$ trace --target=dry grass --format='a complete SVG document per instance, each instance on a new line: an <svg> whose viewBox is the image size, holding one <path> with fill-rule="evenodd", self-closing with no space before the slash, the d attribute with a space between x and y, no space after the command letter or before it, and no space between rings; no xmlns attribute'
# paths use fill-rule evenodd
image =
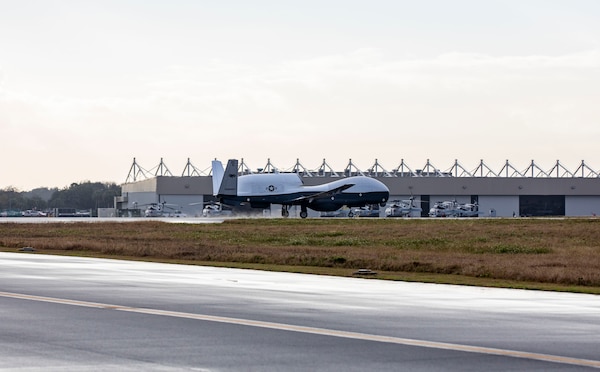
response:
<svg viewBox="0 0 600 372"><path fill-rule="evenodd" d="M206 263L259 264L267 268L277 265L353 270L367 268L380 272L438 274L448 274L462 278L482 278L515 282L546 283L570 286L600 287L600 219L583 219L385 219L288 219L251 219L233 220L220 224L173 224L151 221L124 223L54 223L34 224L0 223L0 247L15 249L30 246L43 253L57 253L67 251L115 257L130 257L193 263Z"/></svg>

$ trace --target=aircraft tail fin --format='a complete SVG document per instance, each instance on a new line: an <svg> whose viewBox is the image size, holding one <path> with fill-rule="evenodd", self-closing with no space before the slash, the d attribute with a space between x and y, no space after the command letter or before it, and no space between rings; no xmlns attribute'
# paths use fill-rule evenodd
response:
<svg viewBox="0 0 600 372"><path fill-rule="evenodd" d="M219 191L222 181L224 173L224 171L223 166L221 162L216 159L212 161L212 177L213 191L213 195L217 195Z"/></svg>
<svg viewBox="0 0 600 372"><path fill-rule="evenodd" d="M221 162L217 160L212 161L213 184L213 195L237 195L238 159L230 159L227 164L225 171Z"/></svg>

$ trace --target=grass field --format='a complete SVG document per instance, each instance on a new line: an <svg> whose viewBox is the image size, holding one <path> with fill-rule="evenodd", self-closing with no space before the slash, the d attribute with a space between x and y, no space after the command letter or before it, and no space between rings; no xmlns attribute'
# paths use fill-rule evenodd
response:
<svg viewBox="0 0 600 372"><path fill-rule="evenodd" d="M417 281L600 293L600 218L539 219L472 219L242 219L228 220L221 224L173 224L156 221L88 223L42 223L38 224L0 223L0 248L5 251L16 251L24 247L32 247L39 253L80 255L194 264L225 266L349 276L359 269L370 269L378 274L368 276L383 279Z"/></svg>

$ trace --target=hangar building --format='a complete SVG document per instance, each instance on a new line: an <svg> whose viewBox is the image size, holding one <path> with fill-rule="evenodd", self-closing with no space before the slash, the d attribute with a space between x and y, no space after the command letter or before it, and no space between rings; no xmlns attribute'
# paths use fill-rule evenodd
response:
<svg viewBox="0 0 600 372"><path fill-rule="evenodd" d="M420 216L427 217L430 208L435 202L453 200L459 203L475 203L479 205L480 216L489 217L533 216L594 216L600 213L600 174L592 169L583 160L575 171L570 171L558 161L550 170L545 171L533 161L524 171L519 171L507 161L499 171L492 170L482 160L474 170L468 171L456 160L445 172L435 167L428 160L422 168L413 170L402 160L397 168L388 171L376 161L373 166L364 171L357 168L351 160L343 171L334 171L324 159L321 166L315 170L307 170L298 160L293 167L286 170L275 167L268 159L266 167L251 170L241 159L239 174L281 172L291 172L298 173L305 185L316 185L333 181L342 177L362 175L376 178L388 186L391 200L412 198L423 207ZM190 217L201 216L204 203L214 201L210 170L200 171L188 161L181 176L173 176L161 158L160 164L150 170L146 170L137 164L134 158L127 180L122 186L122 195L115 198L115 207L121 216L141 216L146 206L154 203L168 205ZM280 205L272 207L272 216L279 216ZM309 216L316 217L320 213L309 210ZM382 207L380 217L384 215ZM294 215L294 208L289 211Z"/></svg>

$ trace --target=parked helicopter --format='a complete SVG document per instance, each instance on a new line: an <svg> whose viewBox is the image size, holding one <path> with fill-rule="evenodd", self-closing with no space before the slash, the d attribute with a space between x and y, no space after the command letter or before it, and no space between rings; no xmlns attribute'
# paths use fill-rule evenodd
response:
<svg viewBox="0 0 600 372"><path fill-rule="evenodd" d="M198 205L203 205L203 208L201 214L202 217L231 217L236 216L251 217L255 216L264 215L264 211L259 212L253 209L248 205L244 205L233 208L220 202L221 201L209 200L211 201L190 203L191 206Z"/></svg>
<svg viewBox="0 0 600 372"><path fill-rule="evenodd" d="M459 209L459 217L474 217L478 216L484 212L479 211L479 207L477 203L467 203L465 204L459 204L458 211Z"/></svg>
<svg viewBox="0 0 600 372"><path fill-rule="evenodd" d="M364 176L354 176L315 186L304 186L301 177L296 173L274 173L254 174L238 176L238 163L237 159L230 159L224 171L221 161L216 160L212 161L213 183L213 193L223 204L234 207L248 205L253 208L268 209L273 203L282 205L282 217L289 217L289 206L297 205L301 207L300 217L305 219L308 215L307 208L317 211L335 211L344 206L350 207L361 207L371 204L385 205L389 197L389 190L386 185L376 179Z"/></svg>
<svg viewBox="0 0 600 372"><path fill-rule="evenodd" d="M208 203L204 203L206 204L202 211L202 216L205 217L228 216L230 216L233 214L232 210L225 208L219 203L214 202L210 202Z"/></svg>
<svg viewBox="0 0 600 372"><path fill-rule="evenodd" d="M428 213L430 217L456 217L458 213L458 204L455 199L451 201L441 201L435 202L433 206L430 209Z"/></svg>
<svg viewBox="0 0 600 372"><path fill-rule="evenodd" d="M160 203L152 203L145 205L147 206L144 212L144 217L167 217L171 216L180 217L185 217L186 215L182 213L177 207L179 206L172 204L168 204L164 201Z"/></svg>
<svg viewBox="0 0 600 372"><path fill-rule="evenodd" d="M369 205L362 207L352 208L348 213L348 217L379 217L380 213L379 206L377 205Z"/></svg>
<svg viewBox="0 0 600 372"><path fill-rule="evenodd" d="M434 203L433 207L430 209L429 214L430 217L475 217L483 213L479 211L479 207L477 203L466 203L462 204L457 202L455 198L451 201L442 201Z"/></svg>
<svg viewBox="0 0 600 372"><path fill-rule="evenodd" d="M416 214L420 215L422 211L422 208L415 205L414 197L411 196L409 199L401 200L394 200L390 206L385 209L385 213L386 217L411 217Z"/></svg>

